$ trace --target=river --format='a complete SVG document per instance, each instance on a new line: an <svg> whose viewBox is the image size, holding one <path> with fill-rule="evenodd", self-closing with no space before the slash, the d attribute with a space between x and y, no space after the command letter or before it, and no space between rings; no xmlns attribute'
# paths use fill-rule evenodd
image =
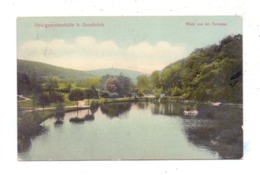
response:
<svg viewBox="0 0 260 175"><path fill-rule="evenodd" d="M187 104L173 103L157 103L139 102L137 103L124 103L106 104L87 110L66 113L62 124L55 124L56 120L54 117L47 120L41 124L47 130L41 134L31 139L31 142L25 150L18 153L19 160L152 160L158 160L205 159L240 159L243 155L243 147L242 116L243 110L241 106L233 105L210 106L206 105L198 105L198 116L184 116L183 111ZM86 120L79 123L74 123L69 120L77 116Z"/></svg>

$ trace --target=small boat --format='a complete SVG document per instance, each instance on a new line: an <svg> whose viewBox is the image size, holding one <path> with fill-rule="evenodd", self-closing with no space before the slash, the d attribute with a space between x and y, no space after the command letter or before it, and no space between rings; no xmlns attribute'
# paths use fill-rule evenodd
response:
<svg viewBox="0 0 260 175"><path fill-rule="evenodd" d="M212 102L211 105L214 106L220 106L221 104L221 102Z"/></svg>
<svg viewBox="0 0 260 175"><path fill-rule="evenodd" d="M198 114L198 111L196 110L184 110L184 115L195 116L199 115Z"/></svg>

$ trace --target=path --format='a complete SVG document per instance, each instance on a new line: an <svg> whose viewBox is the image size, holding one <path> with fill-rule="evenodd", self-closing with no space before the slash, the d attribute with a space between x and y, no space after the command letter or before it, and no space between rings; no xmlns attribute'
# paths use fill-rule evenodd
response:
<svg viewBox="0 0 260 175"><path fill-rule="evenodd" d="M31 99L23 96L24 95L19 95L17 96L24 99L22 100L18 100L18 102L27 101L31 101Z"/></svg>
<svg viewBox="0 0 260 175"><path fill-rule="evenodd" d="M85 100L81 100L83 101L78 101L78 107L81 108L85 108L89 107L89 105L85 105ZM75 107L76 109L77 105L72 105L70 106L64 106L64 108L71 108ZM44 109L40 107L36 108L35 109L34 107L34 111L40 111ZM56 109L56 107L45 107L44 110L52 109ZM32 112L33 110L33 109L28 109L30 110L24 110L24 112Z"/></svg>

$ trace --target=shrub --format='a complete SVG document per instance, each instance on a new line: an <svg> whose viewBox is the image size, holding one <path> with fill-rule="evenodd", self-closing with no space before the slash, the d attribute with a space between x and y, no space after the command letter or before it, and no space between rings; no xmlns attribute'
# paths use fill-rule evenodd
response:
<svg viewBox="0 0 260 175"><path fill-rule="evenodd" d="M172 92L174 96L180 96L182 93L181 89L176 86L175 87Z"/></svg>
<svg viewBox="0 0 260 175"><path fill-rule="evenodd" d="M112 93L110 93L110 98L117 98L118 97L118 93L114 92Z"/></svg>
<svg viewBox="0 0 260 175"><path fill-rule="evenodd" d="M110 96L109 92L107 91L100 91L99 96L103 98L109 98Z"/></svg>

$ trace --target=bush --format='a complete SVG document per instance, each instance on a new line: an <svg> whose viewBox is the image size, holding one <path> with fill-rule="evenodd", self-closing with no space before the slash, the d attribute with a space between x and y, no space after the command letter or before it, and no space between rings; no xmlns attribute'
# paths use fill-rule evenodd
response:
<svg viewBox="0 0 260 175"><path fill-rule="evenodd" d="M186 105L185 108L186 111L189 111L193 108L189 105Z"/></svg>
<svg viewBox="0 0 260 175"><path fill-rule="evenodd" d="M154 94L156 99L159 99L160 97L160 93L156 93Z"/></svg>
<svg viewBox="0 0 260 175"><path fill-rule="evenodd" d="M182 93L181 89L179 89L176 85L172 92L173 95L176 96L180 96Z"/></svg>
<svg viewBox="0 0 260 175"><path fill-rule="evenodd" d="M170 98L166 96L162 96L164 97L161 97L161 101L168 101L169 99Z"/></svg>
<svg viewBox="0 0 260 175"><path fill-rule="evenodd" d="M108 100L104 98L100 98L99 101L100 105L101 104L107 103Z"/></svg>
<svg viewBox="0 0 260 175"><path fill-rule="evenodd" d="M109 92L107 91L100 91L99 96L103 98L109 98L110 96Z"/></svg>
<svg viewBox="0 0 260 175"><path fill-rule="evenodd" d="M144 95L143 91L139 90L137 93L138 97L142 97L140 98L144 97Z"/></svg>
<svg viewBox="0 0 260 175"><path fill-rule="evenodd" d="M112 93L110 93L110 98L117 98L118 97L118 93L114 92Z"/></svg>

